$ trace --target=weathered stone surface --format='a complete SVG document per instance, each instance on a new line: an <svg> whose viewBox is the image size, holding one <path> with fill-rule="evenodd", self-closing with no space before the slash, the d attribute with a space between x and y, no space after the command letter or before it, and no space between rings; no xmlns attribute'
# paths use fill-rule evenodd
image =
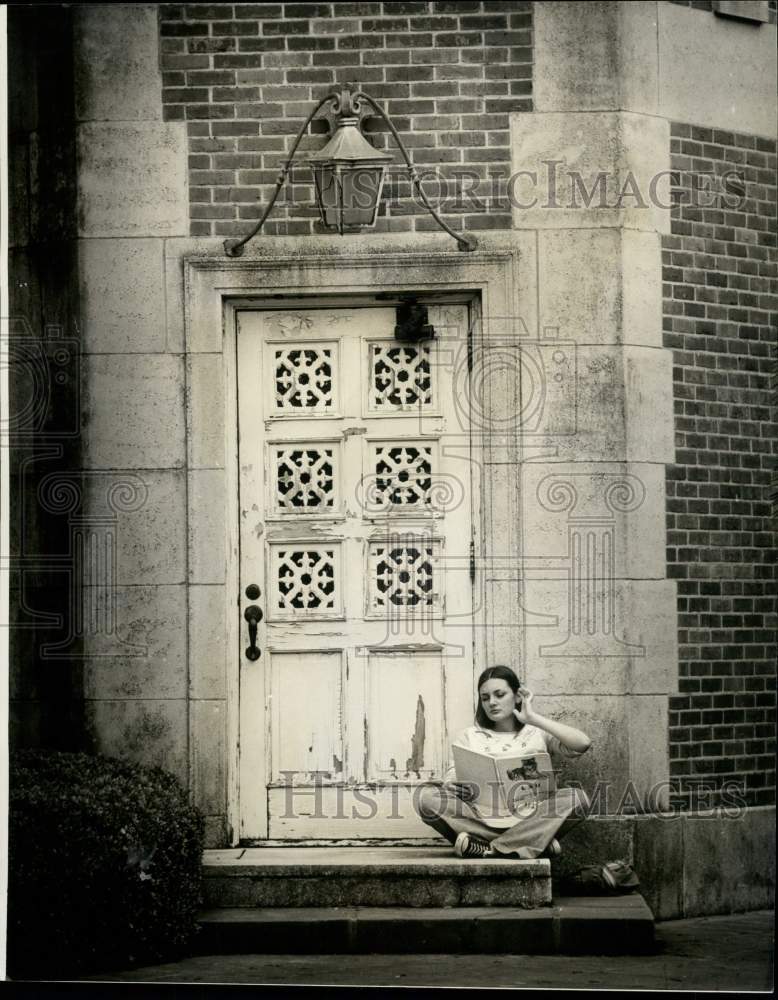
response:
<svg viewBox="0 0 778 1000"><path fill-rule="evenodd" d="M229 842L229 838L227 818L223 813L218 815L205 817L205 831L204 844L206 849L221 846Z"/></svg>
<svg viewBox="0 0 778 1000"><path fill-rule="evenodd" d="M661 251L658 234L616 229L570 229L538 232L538 280L541 330L557 328L560 339L582 344L630 344L661 347Z"/></svg>
<svg viewBox="0 0 778 1000"><path fill-rule="evenodd" d="M775 807L764 807L739 810L733 807L729 816L717 811L687 817L684 822L685 860L683 886L685 915L711 914L770 907L774 904L775 880Z"/></svg>
<svg viewBox="0 0 778 1000"><path fill-rule="evenodd" d="M74 77L77 120L126 121L141 119L162 119L161 76L159 66L157 4L116 4L77 5L73 11L74 25Z"/></svg>
<svg viewBox="0 0 778 1000"><path fill-rule="evenodd" d="M133 761L148 766L161 766L176 775L187 786L187 707L184 699L150 700L131 699L127 700L99 700L86 702L87 726L93 740L96 752Z"/></svg>
<svg viewBox="0 0 778 1000"><path fill-rule="evenodd" d="M548 862L543 860L532 862L490 860L463 862L445 849L378 848L368 851L357 849L308 849L244 851L241 856L232 861L229 852L214 852L204 858L206 904L218 906L408 906L412 907L495 906L534 907L547 905L552 901ZM260 863L263 856L273 858L269 864Z"/></svg>
<svg viewBox="0 0 778 1000"><path fill-rule="evenodd" d="M665 580L646 581L614 579L602 582L585 579L578 587L573 566L570 579L537 579L527 571L524 591L527 616L524 672L531 687L544 694L668 694L677 682L676 598L674 582ZM583 567L584 576L591 571Z"/></svg>
<svg viewBox="0 0 778 1000"><path fill-rule="evenodd" d="M587 865L600 864L616 860L621 860L629 864L633 864L634 817L610 817L593 815L569 831L561 841L562 854L552 861L552 879L556 881L572 875Z"/></svg>
<svg viewBox="0 0 778 1000"><path fill-rule="evenodd" d="M612 227L669 233L669 123L657 117L626 112L569 112L556 113L511 113L513 225L517 229L562 229Z"/></svg>
<svg viewBox="0 0 778 1000"><path fill-rule="evenodd" d="M250 253L239 260L225 260L219 240L172 241L165 250L171 262L181 255L202 254L214 260L183 263L188 270L186 309L190 325L187 335L187 351L217 353L223 350L223 311L220 291L227 286L233 296L248 295L331 292L337 288L345 293L362 291L370 293L430 283L441 289L488 286L489 335L505 341L522 310L517 296L523 284L516 279L520 255L528 243L512 233L479 234L479 249L474 255L452 252L450 243L430 234L399 237L384 234L360 237L348 242L327 237L311 237L303 241L271 237L252 241ZM169 311L171 341L175 335L174 305ZM178 265L173 262L170 281ZM532 287L529 276L523 287Z"/></svg>
<svg viewBox="0 0 778 1000"><path fill-rule="evenodd" d="M659 811L669 808L669 754L667 732L669 703L666 694L640 694L628 698L628 712L626 720L630 734L630 770L634 785L635 799L640 800L647 811ZM674 658L668 664L668 674L678 659Z"/></svg>
<svg viewBox="0 0 778 1000"><path fill-rule="evenodd" d="M220 699L226 696L226 663L225 648L226 622L225 587L221 585L190 585L188 589L189 599L189 654L190 696L194 699Z"/></svg>
<svg viewBox="0 0 778 1000"><path fill-rule="evenodd" d="M167 335L169 350L176 352L188 351L206 350L210 352L222 352L222 338L221 323L218 329L214 330L207 346L194 345L190 335L188 342L185 332L186 314L185 299L184 258L188 256L223 256L223 241L216 239L173 238L165 241L165 271Z"/></svg>
<svg viewBox="0 0 778 1000"><path fill-rule="evenodd" d="M684 846L683 825L685 821L680 815L663 815L635 817L634 825L633 865L641 883L641 892L650 906L655 917L660 920L677 917L683 914L683 886Z"/></svg>
<svg viewBox="0 0 778 1000"><path fill-rule="evenodd" d="M88 237L182 236L188 228L186 131L183 123L127 123L96 122L79 125L77 130L79 236Z"/></svg>
<svg viewBox="0 0 778 1000"><path fill-rule="evenodd" d="M84 353L129 353L164 352L166 348L163 246L160 239L101 239L97 240L81 240L79 244L79 264Z"/></svg>
<svg viewBox="0 0 778 1000"><path fill-rule="evenodd" d="M190 469L223 469L225 462L225 393L222 354L192 354L187 356L187 412L189 424L188 445L188 465Z"/></svg>
<svg viewBox="0 0 778 1000"><path fill-rule="evenodd" d="M91 468L159 469L184 467L185 462L184 374L182 357L158 354L125 354L121 355L87 355L82 360L82 419L84 466Z"/></svg>
<svg viewBox="0 0 778 1000"><path fill-rule="evenodd" d="M674 4L657 3L659 57L662 70L659 81L659 113L671 120L775 137L778 118L778 98L776 94L776 24L755 25L730 19L701 16L699 11Z"/></svg>
<svg viewBox="0 0 778 1000"><path fill-rule="evenodd" d="M120 585L139 585L143 586L184 583L186 576L186 486L183 471L139 471L124 475L118 470L115 475L120 488L125 481L141 484L139 504L135 508L118 512L112 529L116 539L116 582ZM104 476L91 476L87 474L85 478L86 499L85 511L97 521L106 513L106 484Z"/></svg>
<svg viewBox="0 0 778 1000"><path fill-rule="evenodd" d="M632 462L655 462L669 464L675 461L672 372L673 356L671 351L662 349L629 348L625 351L624 378L625 412L627 433L626 444L627 457Z"/></svg>
<svg viewBox="0 0 778 1000"><path fill-rule="evenodd" d="M225 514L228 501L225 490L225 476L222 470L198 470L188 473L188 507L189 583L218 584L225 582L226 562Z"/></svg>
<svg viewBox="0 0 778 1000"><path fill-rule="evenodd" d="M555 983L570 988L570 970L580 968L580 958L575 966L564 960L537 959L535 972L527 970L528 956L591 954L588 983L601 984L603 954L633 955L653 949L654 926L651 912L639 894L624 897L599 899L562 897L549 906L530 909L515 907L410 907L226 908L205 910L200 917L199 954L205 957L201 963L188 962L190 978L200 980L212 968L211 980L216 981L243 956L270 955L312 954L337 956L343 966L343 956L352 953L404 955L420 953L426 955L426 966L430 968L430 956L447 956L446 961L434 961L427 979L416 970L413 982L482 987L486 984L516 987L517 983ZM397 957L393 957L381 974L373 977L376 983L396 981ZM524 956L506 962L502 979L495 978L494 968L499 956ZM487 974L476 959L477 955L494 955ZM664 981L661 975L653 975L651 983ZM560 961L563 968L552 975ZM230 954L230 959L212 958ZM401 967L408 969L407 957ZM358 972L350 980L359 981Z"/></svg>
<svg viewBox="0 0 778 1000"><path fill-rule="evenodd" d="M652 2L613 3L609 2L555 2L535 4L534 9L534 52L535 72L533 94L536 110L546 112L577 110L627 110L656 115L658 66L656 33L657 4Z"/></svg>
<svg viewBox="0 0 778 1000"><path fill-rule="evenodd" d="M116 616L112 632L90 630L84 638L84 697L96 699L131 698L183 698L186 694L186 593L183 585L149 587L141 586L112 588ZM94 587L89 587L85 599L87 606L102 609L106 601L105 592Z"/></svg>
<svg viewBox="0 0 778 1000"><path fill-rule="evenodd" d="M636 695L628 696L587 694L545 695L537 697L537 710L546 717L559 720L582 730L592 739L592 746L584 755L567 763L561 768L561 784L580 784L603 814L626 814L644 809L669 776L666 761L667 730L666 725L667 697L659 695ZM531 674L526 680L531 690L543 688Z"/></svg>
<svg viewBox="0 0 778 1000"><path fill-rule="evenodd" d="M195 803L207 814L217 814L224 811L226 803L226 772L227 756L226 733L226 702L212 700L206 701L196 700L190 702L190 717L192 794Z"/></svg>
<svg viewBox="0 0 778 1000"><path fill-rule="evenodd" d="M520 388L515 394L522 402L511 422L523 441L528 455L531 448L539 448L563 462L598 462L665 463L674 460L672 389L672 353L666 350L632 346L582 346L562 340L502 350L506 357L502 378L515 384L520 379ZM510 394L507 388L493 401L495 420L502 415L504 428Z"/></svg>
<svg viewBox="0 0 778 1000"><path fill-rule="evenodd" d="M540 565L538 560L553 560L552 566L570 565L571 532L584 536L591 530L584 522L593 518L597 519L599 535L608 536L609 574L615 578L665 580L665 471L660 464L562 463L527 461L516 469L522 503L520 516L526 565L534 575L533 567Z"/></svg>

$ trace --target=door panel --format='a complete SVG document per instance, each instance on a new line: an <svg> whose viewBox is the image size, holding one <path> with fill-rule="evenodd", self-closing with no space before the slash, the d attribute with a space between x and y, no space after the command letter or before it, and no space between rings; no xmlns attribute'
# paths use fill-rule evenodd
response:
<svg viewBox="0 0 778 1000"><path fill-rule="evenodd" d="M240 674L240 775L242 839L350 839L429 836L412 809L411 798L418 783L442 777L449 731L472 718L473 604L469 554L472 531L472 495L469 432L455 406L454 390L467 349L467 307L438 305L429 311L439 337L413 345L394 340L395 310L386 306L238 312L238 366L241 553L241 609L254 602L264 611L256 639L262 655L255 662L242 655ZM249 584L259 584L261 597L251 603L244 593Z"/></svg>

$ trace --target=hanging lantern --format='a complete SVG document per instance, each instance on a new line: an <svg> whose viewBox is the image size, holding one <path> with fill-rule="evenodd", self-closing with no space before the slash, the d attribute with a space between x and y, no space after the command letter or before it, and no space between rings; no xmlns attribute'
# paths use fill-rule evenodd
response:
<svg viewBox="0 0 778 1000"><path fill-rule="evenodd" d="M343 234L374 226L387 165L393 161L393 156L373 148L361 134L358 117L343 114L338 120L335 133L323 149L308 156L308 162L312 169L317 203L323 225L327 228Z"/></svg>
<svg viewBox="0 0 778 1000"><path fill-rule="evenodd" d="M241 257L247 243L257 235L272 211L281 189L286 182L299 146L312 120L328 102L337 118L335 133L322 150L308 156L308 164L312 170L317 204L324 227L341 234L354 233L375 225L387 165L394 160L392 155L376 149L367 142L359 129L359 114L363 103L368 104L387 126L404 158L411 187L420 201L441 228L453 237L461 251L472 252L478 247L476 237L470 233L457 233L442 219L429 202L398 131L382 108L366 92L344 89L340 93L330 92L315 105L300 128L287 158L282 164L273 192L258 221L251 231L242 238L224 240L224 251L230 257Z"/></svg>

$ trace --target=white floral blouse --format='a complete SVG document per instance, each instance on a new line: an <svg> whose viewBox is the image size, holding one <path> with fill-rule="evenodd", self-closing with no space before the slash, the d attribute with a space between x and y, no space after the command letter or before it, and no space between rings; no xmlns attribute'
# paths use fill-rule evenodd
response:
<svg viewBox="0 0 778 1000"><path fill-rule="evenodd" d="M577 758L582 754L566 746L555 736L540 728L527 724L518 732L510 733L494 731L476 725L467 728L456 737L454 742L465 747L496 757L520 755L530 755L534 753L549 753L555 767L564 760ZM483 808L470 803L471 806L487 826L505 828L512 826L520 817L498 808L493 812L486 813ZM457 776L452 763L444 775L444 781L455 781Z"/></svg>

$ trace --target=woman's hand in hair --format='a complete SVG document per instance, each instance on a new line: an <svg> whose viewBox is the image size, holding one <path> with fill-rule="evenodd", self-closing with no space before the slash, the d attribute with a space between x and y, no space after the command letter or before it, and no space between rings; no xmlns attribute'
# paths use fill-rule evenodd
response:
<svg viewBox="0 0 778 1000"><path fill-rule="evenodd" d="M546 731L557 738L561 744L577 753L583 753L591 747L591 739L582 731L553 719L547 718L534 710L533 705L533 694L526 688L520 687L517 693L521 695L522 701L515 711L515 715L522 723L529 724Z"/></svg>
<svg viewBox="0 0 778 1000"><path fill-rule="evenodd" d="M535 723L535 714L533 704L534 695L528 688L520 686L517 693L521 696L521 701L514 713L521 723L530 725Z"/></svg>

